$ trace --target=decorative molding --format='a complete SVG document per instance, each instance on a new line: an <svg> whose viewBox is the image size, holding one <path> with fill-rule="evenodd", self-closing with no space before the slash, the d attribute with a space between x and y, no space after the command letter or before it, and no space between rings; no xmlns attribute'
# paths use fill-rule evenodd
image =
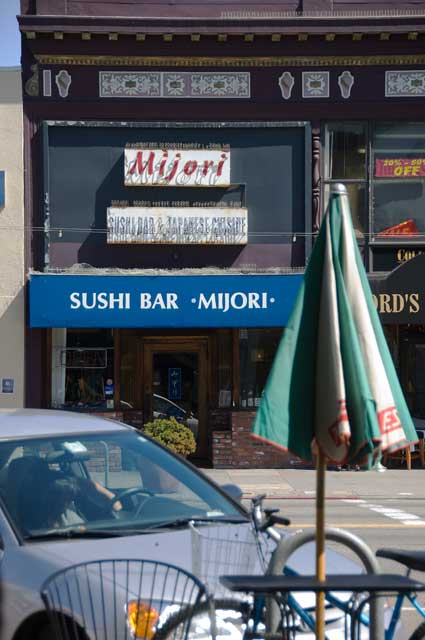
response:
<svg viewBox="0 0 425 640"><path fill-rule="evenodd" d="M105 98L250 98L250 72L223 73L193 72L143 72L101 71L99 75L99 96Z"/></svg>
<svg viewBox="0 0 425 640"><path fill-rule="evenodd" d="M385 71L385 97L425 97L425 70L401 70L397 71Z"/></svg>
<svg viewBox="0 0 425 640"><path fill-rule="evenodd" d="M51 70L46 69L44 70L43 71L43 96L47 97L51 97L52 95Z"/></svg>
<svg viewBox="0 0 425 640"><path fill-rule="evenodd" d="M333 42L335 39L335 33L329 33L325 35L325 40L329 42Z"/></svg>
<svg viewBox="0 0 425 640"><path fill-rule="evenodd" d="M321 152L320 129L320 124L312 127L312 215L313 233L317 235L321 222L321 202L320 197L321 193L320 158Z"/></svg>
<svg viewBox="0 0 425 640"><path fill-rule="evenodd" d="M345 99L350 98L351 92L352 87L354 83L354 77L349 70L344 70L338 77L338 83L341 92L341 96Z"/></svg>
<svg viewBox="0 0 425 640"><path fill-rule="evenodd" d="M25 84L25 90L26 94L32 97L35 97L39 95L39 86L38 65L33 63L30 67L32 74L28 79Z"/></svg>
<svg viewBox="0 0 425 640"><path fill-rule="evenodd" d="M293 75L289 71L285 71L279 78L279 86L281 90L282 96L286 101L291 98L292 91L295 81Z"/></svg>
<svg viewBox="0 0 425 640"><path fill-rule="evenodd" d="M309 34L305 33L299 33L297 36L297 40L303 42L308 40Z"/></svg>
<svg viewBox="0 0 425 640"><path fill-rule="evenodd" d="M325 71L312 71L302 73L302 98L329 98L329 72Z"/></svg>
<svg viewBox="0 0 425 640"><path fill-rule="evenodd" d="M69 90L72 80L71 76L67 70L63 69L58 73L56 74L55 79L56 84L58 88L59 94L62 99L68 97Z"/></svg>
<svg viewBox="0 0 425 640"><path fill-rule="evenodd" d="M61 55L39 54L34 56L39 64L68 66L73 65L84 66L161 67L303 67L344 66L348 67L359 66L385 66L420 65L425 64L425 54L412 54L361 56L319 56L263 57L208 57L160 56L156 57L142 56L125 56Z"/></svg>

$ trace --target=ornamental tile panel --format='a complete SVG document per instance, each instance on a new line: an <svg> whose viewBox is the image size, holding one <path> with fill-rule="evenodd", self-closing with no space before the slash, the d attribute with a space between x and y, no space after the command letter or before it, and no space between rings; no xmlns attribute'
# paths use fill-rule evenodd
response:
<svg viewBox="0 0 425 640"><path fill-rule="evenodd" d="M161 82L160 73L154 72L122 72L118 71L110 72L103 71L99 73L99 93L100 97L120 98L149 98L160 97L161 91Z"/></svg>
<svg viewBox="0 0 425 640"><path fill-rule="evenodd" d="M292 90L294 86L295 80L293 75L289 71L285 71L279 78L278 82L281 90L282 96L285 100L291 99Z"/></svg>
<svg viewBox="0 0 425 640"><path fill-rule="evenodd" d="M302 98L329 98L329 72L319 71L312 72L302 72Z"/></svg>
<svg viewBox="0 0 425 640"><path fill-rule="evenodd" d="M190 94L188 97L205 98L250 98L250 74L246 72L239 72L235 73L190 73Z"/></svg>
<svg viewBox="0 0 425 640"><path fill-rule="evenodd" d="M52 87L51 70L43 70L43 96L47 97L51 97L52 95Z"/></svg>
<svg viewBox="0 0 425 640"><path fill-rule="evenodd" d="M396 71L385 71L385 97L425 97L425 70L400 70Z"/></svg>
<svg viewBox="0 0 425 640"><path fill-rule="evenodd" d="M346 99L350 98L351 92L354 82L354 77L349 70L344 70L338 77L338 83L341 93L342 98Z"/></svg>
<svg viewBox="0 0 425 640"><path fill-rule="evenodd" d="M225 73L207 72L109 72L101 71L99 75L99 97L114 98L250 98L250 72Z"/></svg>
<svg viewBox="0 0 425 640"><path fill-rule="evenodd" d="M72 81L72 77L66 69L62 69L56 74L55 79L56 84L61 98L67 98L69 93L69 89Z"/></svg>

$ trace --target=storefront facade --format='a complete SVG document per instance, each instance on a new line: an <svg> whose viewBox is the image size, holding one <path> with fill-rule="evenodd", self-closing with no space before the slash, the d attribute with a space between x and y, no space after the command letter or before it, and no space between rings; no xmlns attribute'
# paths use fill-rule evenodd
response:
<svg viewBox="0 0 425 640"><path fill-rule="evenodd" d="M134 3L118 18L109 18L111 5L106 1L94 11L90 2L74 2L66 11L64 2L22 2L20 25L23 36L23 70L26 150L26 217L32 231L27 253L29 312L27 335L27 404L108 413L138 426L157 415L176 415L194 430L198 446L196 461L217 466L278 466L297 462L249 439L249 430L281 335L294 302L332 183L344 181L349 191L354 225L366 266L371 275L392 270L400 256L422 250L425 225L424 191L425 169L425 57L422 52L425 22L420 14L395 12L384 20L376 16L354 21L342 8L333 11L323 3L321 20L312 15L318 7L304 3L303 12L281 2L282 16L269 14L248 19L236 4L217 14L217 5L202 4L203 15L188 17L186 4L150 6Z"/></svg>

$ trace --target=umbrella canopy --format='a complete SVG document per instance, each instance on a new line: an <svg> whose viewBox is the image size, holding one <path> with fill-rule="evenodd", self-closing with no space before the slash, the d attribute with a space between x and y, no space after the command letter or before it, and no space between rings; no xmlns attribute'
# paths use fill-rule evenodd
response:
<svg viewBox="0 0 425 640"><path fill-rule="evenodd" d="M417 440L416 432L403 395L375 306L352 225L347 193L343 185L337 185L333 192L307 267L295 306L278 349L253 428L253 435L290 451L310 462L318 447L328 462L362 464L370 469L380 452L400 449Z"/></svg>

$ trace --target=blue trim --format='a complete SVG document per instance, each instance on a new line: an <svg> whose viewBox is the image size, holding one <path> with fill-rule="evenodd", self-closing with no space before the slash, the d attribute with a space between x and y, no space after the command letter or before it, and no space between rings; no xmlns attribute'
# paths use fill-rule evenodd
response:
<svg viewBox="0 0 425 640"><path fill-rule="evenodd" d="M5 205L5 171L3 170L1 171L0 172L0 208L3 208Z"/></svg>

